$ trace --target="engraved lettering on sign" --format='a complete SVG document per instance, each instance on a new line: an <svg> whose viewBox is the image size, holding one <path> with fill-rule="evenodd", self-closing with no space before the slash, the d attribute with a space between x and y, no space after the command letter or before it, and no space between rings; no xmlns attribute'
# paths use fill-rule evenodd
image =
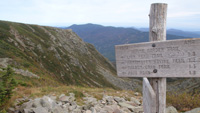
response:
<svg viewBox="0 0 200 113"><path fill-rule="evenodd" d="M196 75L196 71L189 71L189 74L192 75Z"/></svg>
<svg viewBox="0 0 200 113"><path fill-rule="evenodd" d="M190 61L188 62L196 62L196 58L195 57L187 59Z"/></svg>
<svg viewBox="0 0 200 113"><path fill-rule="evenodd" d="M195 40L186 40L185 39L184 44L192 45L190 44L195 44Z"/></svg>
<svg viewBox="0 0 200 113"><path fill-rule="evenodd" d="M164 56L161 54L152 54L152 58L162 58Z"/></svg>
<svg viewBox="0 0 200 113"><path fill-rule="evenodd" d="M195 69L196 68L196 64L189 64L189 68Z"/></svg>
<svg viewBox="0 0 200 113"><path fill-rule="evenodd" d="M119 49L122 50L127 50L128 48L128 46L120 46Z"/></svg>
<svg viewBox="0 0 200 113"><path fill-rule="evenodd" d="M128 75L138 75L138 72L136 71L130 71L129 70Z"/></svg>
<svg viewBox="0 0 200 113"><path fill-rule="evenodd" d="M135 49L130 51L132 52L130 53L141 53L145 52L145 49Z"/></svg>
<svg viewBox="0 0 200 113"><path fill-rule="evenodd" d="M163 52L164 50L164 48L151 48L146 50L148 51L146 52L152 52L150 53L157 52Z"/></svg>
<svg viewBox="0 0 200 113"><path fill-rule="evenodd" d="M139 64L143 65L148 64L168 64L169 62L169 60L162 60L157 59L153 60L132 60L126 61L127 65L134 65Z"/></svg>
<svg viewBox="0 0 200 113"><path fill-rule="evenodd" d="M153 65L145 65L145 67L144 65L145 69L155 69L155 66Z"/></svg>
<svg viewBox="0 0 200 113"><path fill-rule="evenodd" d="M182 57L181 59L173 59L173 63L185 63L185 61Z"/></svg>
<svg viewBox="0 0 200 113"><path fill-rule="evenodd" d="M121 58L123 59L124 57L122 54Z"/></svg>
<svg viewBox="0 0 200 113"><path fill-rule="evenodd" d="M184 52L178 52L180 51L176 52L172 52L168 53L168 57L172 58L175 57L184 56L185 55Z"/></svg>
<svg viewBox="0 0 200 113"><path fill-rule="evenodd" d="M159 69L170 69L170 65L159 65Z"/></svg>
<svg viewBox="0 0 200 113"><path fill-rule="evenodd" d="M180 47L167 47L167 51L180 51L179 48Z"/></svg>
<svg viewBox="0 0 200 113"><path fill-rule="evenodd" d="M146 54L139 54L138 57L141 58L148 58L148 55Z"/></svg>
<svg viewBox="0 0 200 113"><path fill-rule="evenodd" d="M132 59L136 57L135 55L131 55L127 56L127 59Z"/></svg>
<svg viewBox="0 0 200 113"><path fill-rule="evenodd" d="M125 64L125 62L121 62L121 64Z"/></svg>
<svg viewBox="0 0 200 113"><path fill-rule="evenodd" d="M141 72L138 74L144 75L148 75L152 73L149 71L140 71Z"/></svg>
<svg viewBox="0 0 200 113"><path fill-rule="evenodd" d="M116 46L116 53L117 57L116 58L118 74L122 77L124 76L129 77L200 77L200 49L199 51L200 45L200 39L193 39L187 40L183 39L185 40L175 40L169 41L151 42L139 44L131 44ZM154 43L156 46L152 47ZM155 70L157 70L156 74Z"/></svg>
<svg viewBox="0 0 200 113"><path fill-rule="evenodd" d="M196 56L196 53L194 52L188 52L188 57Z"/></svg>

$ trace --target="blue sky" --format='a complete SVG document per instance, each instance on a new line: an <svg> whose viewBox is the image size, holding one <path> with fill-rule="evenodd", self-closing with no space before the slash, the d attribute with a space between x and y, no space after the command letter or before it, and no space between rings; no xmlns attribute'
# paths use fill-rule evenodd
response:
<svg viewBox="0 0 200 113"><path fill-rule="evenodd" d="M150 9L150 5L153 3L168 3L167 26L169 28L174 28L186 30L195 30L200 31L200 0L1 0L0 5L0 20L12 21L33 24L53 26L68 26L72 24L80 24L91 23L104 25L109 26L132 27L149 27L149 20L148 16Z"/></svg>

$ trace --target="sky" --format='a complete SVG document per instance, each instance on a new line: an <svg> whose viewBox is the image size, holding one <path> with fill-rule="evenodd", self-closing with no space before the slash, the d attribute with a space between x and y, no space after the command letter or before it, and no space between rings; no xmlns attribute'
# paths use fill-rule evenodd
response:
<svg viewBox="0 0 200 113"><path fill-rule="evenodd" d="M136 27L141 28L149 26L149 19L148 15L150 10L151 3L168 3L167 22L167 28L174 28L183 30L200 31L200 0L0 0L0 20L12 21L17 22L32 24L44 25L51 26L69 26L73 24L84 24L89 23L100 24L105 26L128 27Z"/></svg>

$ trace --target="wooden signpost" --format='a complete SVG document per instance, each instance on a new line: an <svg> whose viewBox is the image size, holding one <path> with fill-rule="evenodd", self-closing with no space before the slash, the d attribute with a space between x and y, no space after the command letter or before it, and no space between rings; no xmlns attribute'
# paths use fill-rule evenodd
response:
<svg viewBox="0 0 200 113"><path fill-rule="evenodd" d="M150 14L149 38L150 42L134 44L118 45L115 46L116 56L117 72L118 76L123 77L146 77L143 80L143 101L144 113L165 113L166 101L166 77L200 77L200 50L199 52L200 44L200 39L190 39L176 40L166 41L166 26L167 8L167 4L160 3L156 3L151 5Z"/></svg>

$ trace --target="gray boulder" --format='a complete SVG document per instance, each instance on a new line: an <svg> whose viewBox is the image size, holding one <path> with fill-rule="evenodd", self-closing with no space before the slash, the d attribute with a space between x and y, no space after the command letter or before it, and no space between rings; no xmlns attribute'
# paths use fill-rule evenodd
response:
<svg viewBox="0 0 200 113"><path fill-rule="evenodd" d="M75 105L71 105L73 106L69 106L68 110L69 108L69 111L72 111L76 109L78 107Z"/></svg>
<svg viewBox="0 0 200 113"><path fill-rule="evenodd" d="M92 113L97 113L96 109L93 107L91 109Z"/></svg>
<svg viewBox="0 0 200 113"><path fill-rule="evenodd" d="M58 99L62 102L66 102L65 103L69 102L69 97L67 96L62 96Z"/></svg>
<svg viewBox="0 0 200 113"><path fill-rule="evenodd" d="M141 104L139 100L133 97L130 98L131 103L133 103L133 105L138 106L142 105Z"/></svg>
<svg viewBox="0 0 200 113"><path fill-rule="evenodd" d="M139 93L137 92L134 93L135 96L139 96Z"/></svg>
<svg viewBox="0 0 200 113"><path fill-rule="evenodd" d="M32 108L32 111L35 113L49 113L48 110L42 107L38 107L36 108Z"/></svg>
<svg viewBox="0 0 200 113"><path fill-rule="evenodd" d="M29 100L29 102L24 103L21 107L21 109L28 109L32 108L41 107L40 100L40 98L38 98L34 100Z"/></svg>
<svg viewBox="0 0 200 113"><path fill-rule="evenodd" d="M97 104L98 103L96 98L90 97L86 97L82 98L86 101L83 102L88 105L93 105L93 106Z"/></svg>
<svg viewBox="0 0 200 113"><path fill-rule="evenodd" d="M32 113L34 111L31 109L24 109L20 112L25 113Z"/></svg>
<svg viewBox="0 0 200 113"><path fill-rule="evenodd" d="M193 109L190 111L184 112L187 113L200 113L200 108L196 108L194 109Z"/></svg>
<svg viewBox="0 0 200 113"><path fill-rule="evenodd" d="M122 107L123 107L130 109L134 109L135 107L125 102L121 102L118 104Z"/></svg>
<svg viewBox="0 0 200 113"><path fill-rule="evenodd" d="M105 101L107 105L117 104L118 103L114 100L113 96L104 96L103 99L103 101Z"/></svg>
<svg viewBox="0 0 200 113"><path fill-rule="evenodd" d="M172 107L174 106L169 106L168 108L167 106L166 113L178 113L176 109L177 108Z"/></svg>
<svg viewBox="0 0 200 113"><path fill-rule="evenodd" d="M44 96L42 96L44 97L40 99L40 103L42 107L52 108L54 106L52 104L54 103L54 99L53 101L50 97Z"/></svg>
<svg viewBox="0 0 200 113"><path fill-rule="evenodd" d="M106 111L106 113L113 113L115 111L119 111L120 107L117 105L108 105L104 107L101 112Z"/></svg>
<svg viewBox="0 0 200 113"><path fill-rule="evenodd" d="M143 107L141 106L137 106L139 107L136 107L132 109L130 109L132 112L137 113L143 113Z"/></svg>
<svg viewBox="0 0 200 113"><path fill-rule="evenodd" d="M123 98L118 97L114 97L114 99L117 103L121 102L125 102L125 99Z"/></svg>
<svg viewBox="0 0 200 113"><path fill-rule="evenodd" d="M71 103L75 101L76 99L75 98L75 94L73 93L69 93L70 97L69 95L69 102Z"/></svg>
<svg viewBox="0 0 200 113"><path fill-rule="evenodd" d="M85 113L92 113L92 111L90 110L86 110Z"/></svg>
<svg viewBox="0 0 200 113"><path fill-rule="evenodd" d="M68 113L68 110L64 110L59 106L57 106L53 109L52 109L51 113Z"/></svg>

